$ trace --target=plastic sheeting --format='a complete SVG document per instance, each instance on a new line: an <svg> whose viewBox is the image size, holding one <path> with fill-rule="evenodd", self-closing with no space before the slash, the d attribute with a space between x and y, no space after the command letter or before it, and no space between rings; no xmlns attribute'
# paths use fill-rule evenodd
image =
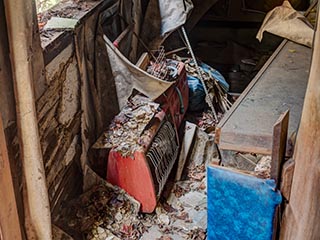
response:
<svg viewBox="0 0 320 240"><path fill-rule="evenodd" d="M276 188L275 180L265 179L260 179L253 176L242 174L225 168L208 166L207 168L208 186L207 192L208 196L208 240L213 240L217 239L222 240L246 240L250 239L261 240L271 240L273 233L273 220L276 208L281 202L282 198L280 193Z"/></svg>
<svg viewBox="0 0 320 240"><path fill-rule="evenodd" d="M199 78L196 77L188 74L187 77L188 84L189 88L189 110L192 111L201 111L205 108L207 104L205 100L205 93L204 88ZM222 74L208 65L200 61L199 66L204 72L205 72L211 75L224 91L227 92L229 91L229 85L226 81Z"/></svg>
<svg viewBox="0 0 320 240"><path fill-rule="evenodd" d="M274 9L267 14L261 27L257 35L257 40L261 41L263 37L263 33L266 31L273 34L277 35L303 45L310 47L312 46L313 40L314 31L311 25L305 17L295 10L292 7L288 1L284 1L283 5Z"/></svg>
<svg viewBox="0 0 320 240"><path fill-rule="evenodd" d="M139 68L128 60L112 43L105 35L104 37L105 43L107 49L111 67L113 75L115 80L117 92L118 99L120 108L124 106L128 98L131 94L133 89L135 89L154 100L164 93L174 82L169 82L158 79Z"/></svg>

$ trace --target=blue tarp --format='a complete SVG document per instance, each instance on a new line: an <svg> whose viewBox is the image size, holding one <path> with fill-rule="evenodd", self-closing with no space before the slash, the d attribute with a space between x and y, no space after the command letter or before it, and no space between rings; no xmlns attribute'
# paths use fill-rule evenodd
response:
<svg viewBox="0 0 320 240"><path fill-rule="evenodd" d="M201 111L206 107L205 96L205 92L202 84L199 78L196 77L188 74L187 77L188 84L189 88L189 107L188 107L190 111ZM211 67L205 63L199 62L199 67L205 72L211 75L220 86L226 93L229 89L229 85L221 74L221 73Z"/></svg>
<svg viewBox="0 0 320 240"><path fill-rule="evenodd" d="M271 240L273 231L273 220L276 208L280 204L282 199L280 193L276 188L275 180L265 179L261 179L233 171L224 168L207 166L208 196L208 230L207 234L208 240Z"/></svg>

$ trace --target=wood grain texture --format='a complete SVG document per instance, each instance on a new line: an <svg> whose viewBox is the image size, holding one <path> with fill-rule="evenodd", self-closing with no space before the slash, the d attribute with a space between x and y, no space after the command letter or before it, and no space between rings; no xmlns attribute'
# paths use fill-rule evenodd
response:
<svg viewBox="0 0 320 240"><path fill-rule="evenodd" d="M270 171L271 178L275 180L279 187L279 183L280 177L282 164L285 158L286 147L287 139L288 128L289 118L289 110L288 110L280 116L278 120L274 126L273 131L272 153L271 172Z"/></svg>
<svg viewBox="0 0 320 240"><path fill-rule="evenodd" d="M320 239L320 229L319 225L320 219L320 189L319 185L320 181L320 122L320 60L320 32L319 28L320 24L320 18L318 18L317 29L315 34L313 55L309 79L303 110L299 131L297 137L297 141L294 154L295 166L290 200L285 212L282 226L280 239L285 240L315 240Z"/></svg>
<svg viewBox="0 0 320 240"><path fill-rule="evenodd" d="M284 198L288 201L290 200L290 195L292 183L294 169L295 163L296 162L292 159L290 159L284 163L282 171L281 182L280 189L282 194Z"/></svg>
<svg viewBox="0 0 320 240"><path fill-rule="evenodd" d="M34 85L41 84L37 81L44 77L40 74L44 68L42 59L42 52L39 43L39 38L38 31L34 28L38 28L35 1L9 0L4 0L10 47L12 69L14 82L17 117L20 147L23 165L24 183L23 190L24 196L25 218L25 226L28 239L52 239L51 226L51 219L46 180L40 143L35 103L35 95L38 92L34 90Z"/></svg>
<svg viewBox="0 0 320 240"><path fill-rule="evenodd" d="M21 231L20 226L17 209L17 205L15 197L10 166L6 144L6 141L2 122L2 118L0 115L0 239L6 240L13 239L18 240L22 239Z"/></svg>

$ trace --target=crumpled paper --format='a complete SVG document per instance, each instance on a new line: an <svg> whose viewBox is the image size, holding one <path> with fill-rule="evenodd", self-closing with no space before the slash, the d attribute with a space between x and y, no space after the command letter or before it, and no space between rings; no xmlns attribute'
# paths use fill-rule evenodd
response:
<svg viewBox="0 0 320 240"><path fill-rule="evenodd" d="M314 31L312 26L305 17L294 9L293 8L288 1L284 1L283 5L275 8L267 14L261 27L256 37L261 43L263 36L263 34L265 31L282 37L297 43L310 47L312 47Z"/></svg>

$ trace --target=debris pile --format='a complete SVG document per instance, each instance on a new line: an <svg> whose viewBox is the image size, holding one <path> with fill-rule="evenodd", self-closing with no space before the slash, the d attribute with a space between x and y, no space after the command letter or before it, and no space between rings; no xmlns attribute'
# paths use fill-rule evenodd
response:
<svg viewBox="0 0 320 240"><path fill-rule="evenodd" d="M171 59L167 59L165 55L165 51L163 46L162 46L158 49L160 50L153 51L152 55L151 55L153 59L150 62L148 67L147 68L147 72L152 75L162 80L173 82L178 76L179 66L179 62Z"/></svg>
<svg viewBox="0 0 320 240"><path fill-rule="evenodd" d="M51 17L72 18L78 18L80 17L91 8L96 3L90 3L87 1L68 0L70 1L62 1L61 6L59 5L55 6L52 8L44 12L38 13L38 21L40 32L47 22L47 21L51 19Z"/></svg>
<svg viewBox="0 0 320 240"><path fill-rule="evenodd" d="M204 88L199 80L202 78L206 86L205 86L207 90L213 105L216 113L224 113L230 109L233 104L229 101L227 93L229 89L229 84L225 80L223 76L216 70L212 68L203 62L199 62L199 71L196 67L196 65L192 59L188 58L182 58L174 54L174 59L184 62L186 68L190 93L190 111L200 111L204 109L203 104L205 104L205 97L206 99ZM198 75L200 70L201 77Z"/></svg>
<svg viewBox="0 0 320 240"><path fill-rule="evenodd" d="M228 100L226 92L227 92L229 87L224 81L220 81L214 77L212 73L217 71L207 65L203 63L200 63L200 70L205 83L208 90L209 95L210 95L213 102L214 107L216 108L216 112L220 112L224 113L230 109L232 105L232 103ZM186 68L188 75L198 78L199 78L196 67L192 60L190 59L189 59L184 62L186 66Z"/></svg>
<svg viewBox="0 0 320 240"><path fill-rule="evenodd" d="M270 178L271 166L271 156L258 154L250 153L240 153L242 152L232 153L231 152L228 154L232 154L231 157L234 161L234 165L226 166L233 168L235 168L248 174L251 174L259 178L268 179Z"/></svg>
<svg viewBox="0 0 320 240"><path fill-rule="evenodd" d="M210 133L215 131L215 127L218 123L214 118L209 112L203 112L201 117L198 118L197 125L199 128L207 133ZM223 115L222 113L218 113L218 121L220 121L222 119Z"/></svg>
<svg viewBox="0 0 320 240"><path fill-rule="evenodd" d="M263 156L257 164L254 170L255 174L260 177L265 179L270 178L271 166L271 156Z"/></svg>
<svg viewBox="0 0 320 240"><path fill-rule="evenodd" d="M45 29L45 26L49 20L53 17L71 19L78 20L82 18L88 11L98 4L98 1L69 0L65 1L60 1L60 3L46 11L37 14L39 30L40 34L42 47L44 47L49 44L50 44L53 39L57 38L60 34L66 30L61 28L55 29Z"/></svg>
<svg viewBox="0 0 320 240"><path fill-rule="evenodd" d="M147 229L142 236L141 240L158 239L171 239L175 240L190 239L194 239L201 240L206 239L206 224L207 218L206 201L206 180L204 177L201 181L187 180L177 182L173 188L166 202L160 203L156 209L155 214L147 215L142 219L142 222Z"/></svg>
<svg viewBox="0 0 320 240"><path fill-rule="evenodd" d="M166 199L161 201L156 209L155 214L147 215L141 220L147 229L141 238L142 240L157 239L171 239L175 240L190 239L201 240L206 239L207 219L206 173L205 167L207 163L212 161L213 155L217 154L213 145L213 139L204 132L198 129L196 136L194 147L190 157L190 161L187 166L183 175L185 179L175 183ZM210 154L206 151L211 148Z"/></svg>
<svg viewBox="0 0 320 240"><path fill-rule="evenodd" d="M122 109L120 113L115 117L110 125L108 130L104 134L102 139L98 141L96 147L98 147L97 145L101 145L105 148L112 148L116 151L121 153L123 157L124 156L130 156L134 152L142 148L146 148L150 142L150 138L153 136L152 129L145 131L148 124L157 112L158 112L159 104L153 102L148 98L141 95L136 95L129 99L126 106Z"/></svg>
<svg viewBox="0 0 320 240"><path fill-rule="evenodd" d="M139 213L140 204L123 190L113 186L101 179L96 187L92 187L89 191L85 193L78 198L69 202L62 210L58 222L60 227L70 235L75 236L74 232L80 234L89 240L108 239L112 240L127 239L139 239L143 240L158 239L168 239L179 240L188 239L201 240L206 239L207 219L207 209L206 180L205 168L206 164L212 160L217 153L212 138L202 130L198 130L195 136L196 140L191 154L190 159L180 180L174 183L172 188L166 185L165 194L160 200L153 214L145 214Z"/></svg>
<svg viewBox="0 0 320 240"><path fill-rule="evenodd" d="M144 227L139 220L138 215L140 204L122 190L106 183L105 185L100 185L93 188L76 199L68 203L62 211L64 217L59 220L62 226L67 227L70 232L76 232L80 231L88 240L113 239L113 240L122 239L139 239L140 235L144 232Z"/></svg>

